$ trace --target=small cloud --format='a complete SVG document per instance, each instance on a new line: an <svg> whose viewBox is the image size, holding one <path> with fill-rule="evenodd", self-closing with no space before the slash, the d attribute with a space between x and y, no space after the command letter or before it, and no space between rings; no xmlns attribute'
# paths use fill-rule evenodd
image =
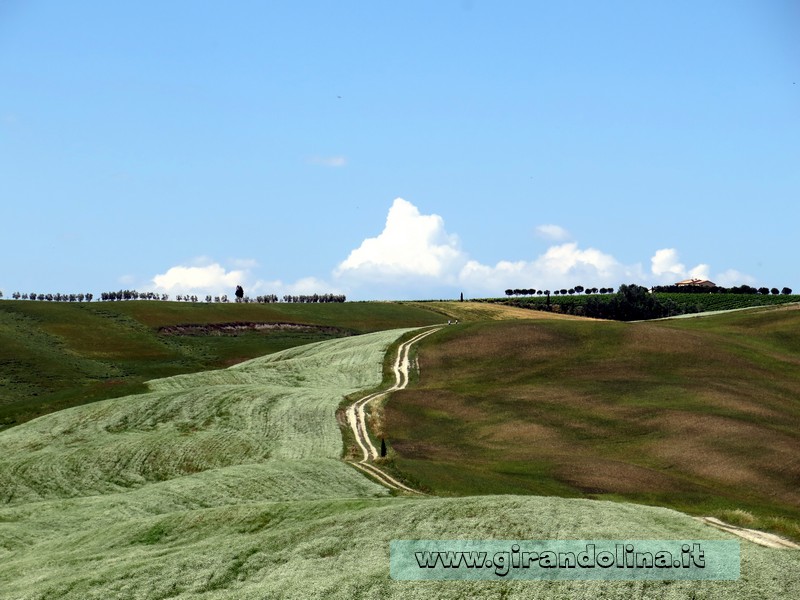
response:
<svg viewBox="0 0 800 600"><path fill-rule="evenodd" d="M326 157L316 156L310 157L308 160L309 163L315 165L333 168L341 168L346 166L348 162L346 156L337 155L335 156L330 156Z"/></svg>
<svg viewBox="0 0 800 600"><path fill-rule="evenodd" d="M584 271L588 269L597 273L599 277L609 276L615 271L618 264L615 258L594 248L580 249L575 241L570 243L549 247L545 254L539 257L534 263L544 271L554 274L566 274L572 271Z"/></svg>
<svg viewBox="0 0 800 600"><path fill-rule="evenodd" d="M459 275L460 282L471 290L479 290L483 292L493 292L493 295L498 295L500 291L509 287L514 288L519 288L523 281L527 283L532 280L527 272L530 264L524 261L500 261L493 267L486 265L474 260L470 260L462 268Z"/></svg>
<svg viewBox="0 0 800 600"><path fill-rule="evenodd" d="M677 250L671 248L657 250L651 259L651 270L654 275L661 277L669 275L673 278L683 278L686 274L685 266L679 262Z"/></svg>
<svg viewBox="0 0 800 600"><path fill-rule="evenodd" d="M123 275L118 278L118 282L123 285L130 286L131 284L135 284L137 278L133 275Z"/></svg>
<svg viewBox="0 0 800 600"><path fill-rule="evenodd" d="M253 259L230 259L226 262L231 266L238 269L247 270L253 269L259 266L258 260Z"/></svg>
<svg viewBox="0 0 800 600"><path fill-rule="evenodd" d="M693 268L689 272L689 277L704 280L710 279L710 266L707 264L700 264Z"/></svg>
<svg viewBox="0 0 800 600"><path fill-rule="evenodd" d="M733 269L729 269L716 275L714 282L718 285L724 287L730 287L742 285L756 285L756 279L751 276Z"/></svg>
<svg viewBox="0 0 800 600"><path fill-rule="evenodd" d="M333 294L341 294L345 293L342 289L323 280L313 277L304 277L292 283L285 283L281 280L265 281L259 280L252 286L250 290L245 289L246 293L251 296L265 294L276 294L281 300L284 295L303 295L324 294L328 293Z"/></svg>
<svg viewBox="0 0 800 600"><path fill-rule="evenodd" d="M235 290L236 285L245 284L247 277L246 270L235 270L227 271L217 262L203 266L176 266L169 268L165 273L154 276L152 282L159 291L178 294L182 293L213 294L226 293L226 290Z"/></svg>
<svg viewBox="0 0 800 600"><path fill-rule="evenodd" d="M675 283L675 281L691 278L704 279L710 279L710 265L701 263L692 268L687 270L684 264L680 262L677 250L673 248L658 249L651 258L651 273L656 276L661 283Z"/></svg>
<svg viewBox="0 0 800 600"><path fill-rule="evenodd" d="M560 226L552 224L546 224L540 225L535 230L537 235L542 238L554 241L563 241L569 239L571 236L567 230Z"/></svg>

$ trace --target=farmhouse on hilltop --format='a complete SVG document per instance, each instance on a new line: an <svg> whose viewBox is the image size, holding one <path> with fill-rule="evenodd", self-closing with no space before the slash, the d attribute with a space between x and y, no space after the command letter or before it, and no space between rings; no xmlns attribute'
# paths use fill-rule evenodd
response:
<svg viewBox="0 0 800 600"><path fill-rule="evenodd" d="M716 287L716 284L708 280L703 280L694 278L676 282L674 285L681 287L688 286L706 287L711 288Z"/></svg>

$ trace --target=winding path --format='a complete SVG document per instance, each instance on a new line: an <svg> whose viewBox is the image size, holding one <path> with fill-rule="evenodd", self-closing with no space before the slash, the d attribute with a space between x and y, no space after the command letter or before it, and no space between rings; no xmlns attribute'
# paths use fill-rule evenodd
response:
<svg viewBox="0 0 800 600"><path fill-rule="evenodd" d="M800 550L800 545L788 540L774 534L751 529L744 528L726 523L714 517L696 517L696 519L706 524L743 538L759 545L771 548Z"/></svg>
<svg viewBox="0 0 800 600"><path fill-rule="evenodd" d="M422 493L405 485L386 473L371 462L379 456L379 452L372 443L367 430L365 409L367 404L392 392L403 389L407 386L409 379L409 352L412 345L427 336L439 330L441 325L419 334L399 346L393 369L395 376L395 383L391 388L370 394L358 400L348 407L346 413L348 422L354 434L357 443L362 453L362 460L350 462L356 467L391 489L417 494Z"/></svg>

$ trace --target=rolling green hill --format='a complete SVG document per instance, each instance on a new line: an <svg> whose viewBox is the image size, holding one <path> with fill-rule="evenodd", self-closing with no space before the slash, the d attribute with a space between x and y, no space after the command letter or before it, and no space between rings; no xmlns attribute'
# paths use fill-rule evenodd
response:
<svg viewBox="0 0 800 600"><path fill-rule="evenodd" d="M102 399L122 396L145 391L144 382L154 378L223 367L254 357L315 341L399 327L422 326L442 321L443 316L423 308L394 303L274 304L202 304L142 301L93 303L55 303L24 301L0 301L0 430L56 410Z"/></svg>
<svg viewBox="0 0 800 600"><path fill-rule="evenodd" d="M750 527L769 529L800 540L800 309L796 306L688 319L633 323L581 320L538 320L479 322L447 328L425 339L419 353L420 380L392 397L383 416L383 432L394 452L394 464L404 476L439 495L466 495L492 493L533 494L624 500L675 508L697 515L713 515Z"/></svg>
<svg viewBox="0 0 800 600"><path fill-rule="evenodd" d="M800 552L770 550L742 541L742 576L738 581L566 582L406 582L389 578L388 545L392 539L733 539L729 536L670 509L588 500L511 495L458 498L396 498L339 459L343 446L334 415L342 396L379 385L385 349L407 330L394 330L320 342L283 351L220 370L152 381L146 394L102 401L50 414L0 433L0 600L166 599L391 598L642 598L646 599L791 598L800 594Z"/></svg>

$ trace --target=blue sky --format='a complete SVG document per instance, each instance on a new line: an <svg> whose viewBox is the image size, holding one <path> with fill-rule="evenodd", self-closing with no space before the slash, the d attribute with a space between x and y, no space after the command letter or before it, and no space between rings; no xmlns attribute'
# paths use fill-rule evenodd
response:
<svg viewBox="0 0 800 600"><path fill-rule="evenodd" d="M119 2L13 0L0 2L0 291L92 292L125 288L168 293L231 294L238 283L251 295L338 291L352 300L499 296L507 287L546 288L668 283L695 274L728 286L743 283L800 289L797 243L800 208L800 4L788 1L569 2L452 0L408 2Z"/></svg>

